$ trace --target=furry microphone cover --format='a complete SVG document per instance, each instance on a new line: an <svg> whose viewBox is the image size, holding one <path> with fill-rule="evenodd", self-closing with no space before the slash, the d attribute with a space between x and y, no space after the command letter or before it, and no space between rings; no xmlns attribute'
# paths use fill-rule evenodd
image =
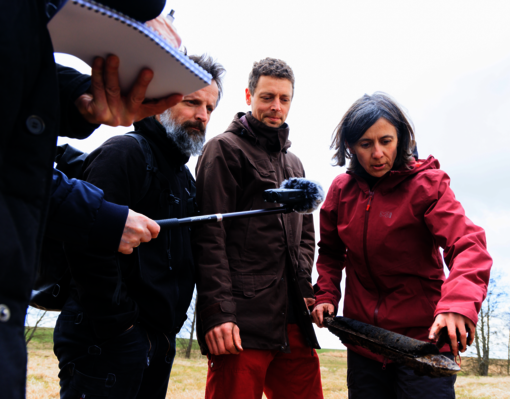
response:
<svg viewBox="0 0 510 399"><path fill-rule="evenodd" d="M282 182L280 189L300 189L305 191L306 195L306 199L301 202L297 203L293 206L294 210L300 213L309 214L315 211L320 205L324 201L325 197L324 192L320 184L316 182L302 178L291 178Z"/></svg>

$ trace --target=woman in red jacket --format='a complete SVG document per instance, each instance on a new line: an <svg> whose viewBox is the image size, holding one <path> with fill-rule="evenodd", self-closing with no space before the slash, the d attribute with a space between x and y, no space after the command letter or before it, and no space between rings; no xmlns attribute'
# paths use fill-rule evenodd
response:
<svg viewBox="0 0 510 399"><path fill-rule="evenodd" d="M441 329L446 326L452 342L451 350L455 356L473 341L477 316L486 294L492 260L487 251L484 230L470 221L450 188L448 175L439 169L439 162L430 155L428 159L415 161L412 154L415 145L413 128L400 108L384 93L363 96L347 111L336 130L333 144L337 166L343 166L350 159L347 173L337 176L331 186L320 214L320 238L317 268L319 274L315 308L312 315L315 323L322 328L323 312L335 313L341 296L340 283L344 267L346 276L343 316L422 340L436 340ZM349 398L454 398L454 376L435 379L415 376L411 370L396 364L387 364L386 359L359 347L348 345L348 378ZM444 274L443 257L450 271L447 279ZM460 347L457 342L456 329L460 334ZM451 347L445 346L441 350L448 353Z"/></svg>

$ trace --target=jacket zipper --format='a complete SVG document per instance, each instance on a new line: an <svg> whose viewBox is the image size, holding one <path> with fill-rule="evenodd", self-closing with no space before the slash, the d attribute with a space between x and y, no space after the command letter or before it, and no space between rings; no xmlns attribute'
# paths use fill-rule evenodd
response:
<svg viewBox="0 0 510 399"><path fill-rule="evenodd" d="M380 305L381 305L382 299L379 288L376 282L372 272L368 258L367 243L368 224L369 214L373 197L374 196L374 192L370 190L366 208L365 213L365 218L363 238L363 245L365 262L370 275L375 286L377 291L378 296L378 300L374 312L374 325L377 326L378 324L378 313Z"/></svg>
<svg viewBox="0 0 510 399"><path fill-rule="evenodd" d="M287 243L286 257L289 257L289 259L285 261L285 265L283 273L284 277L286 280L286 294L285 292L286 303L284 319L284 329L283 327L284 335L284 344L283 346L286 350L288 343L287 320L289 316L289 296L288 292L291 281L287 270L287 266L290 261L290 253L288 250L288 237L285 222L284 215L280 213L279 217L281 218L285 242ZM278 185L281 185L281 182L279 184L280 177L277 172L275 167L276 178ZM281 179L282 183L285 178L286 168L282 167L283 180ZM272 163L273 159L271 155L269 155L270 162ZM283 164L285 164L285 157L283 157Z"/></svg>

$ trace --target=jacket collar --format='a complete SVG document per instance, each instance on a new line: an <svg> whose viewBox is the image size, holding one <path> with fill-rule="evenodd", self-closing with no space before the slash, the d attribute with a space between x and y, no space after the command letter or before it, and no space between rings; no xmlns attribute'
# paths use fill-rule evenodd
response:
<svg viewBox="0 0 510 399"><path fill-rule="evenodd" d="M394 190L401 182L414 175L430 169L439 169L440 167L439 161L431 155L425 160L414 161L406 165L401 166L399 169L390 171L380 178L378 182L374 185L373 190L376 189L380 190L383 194ZM358 182L359 188L368 193L370 191L369 186L365 179L361 176L353 171L346 171Z"/></svg>
<svg viewBox="0 0 510 399"><path fill-rule="evenodd" d="M179 167L187 163L190 157L182 153L171 138L167 137L166 129L153 117L149 117L134 123L135 128L137 132L141 132L145 137L151 140L164 155L167 162L172 166Z"/></svg>
<svg viewBox="0 0 510 399"><path fill-rule="evenodd" d="M227 131L243 137L249 140L259 144L265 148L268 153L286 152L291 145L291 143L288 139L290 129L287 123L285 123L278 128L273 128L268 126L254 118L251 112L246 113L240 112L235 115L235 116Z"/></svg>

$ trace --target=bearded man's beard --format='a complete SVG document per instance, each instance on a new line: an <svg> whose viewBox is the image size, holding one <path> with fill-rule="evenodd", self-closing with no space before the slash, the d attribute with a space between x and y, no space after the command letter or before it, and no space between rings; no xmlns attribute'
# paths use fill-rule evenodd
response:
<svg viewBox="0 0 510 399"><path fill-rule="evenodd" d="M167 137L173 141L182 153L188 156L196 156L201 154L205 140L205 134L206 128L204 123L199 121L187 121L181 124L179 124L172 119L171 110L166 110L160 117L160 122L165 128L167 133Z"/></svg>

